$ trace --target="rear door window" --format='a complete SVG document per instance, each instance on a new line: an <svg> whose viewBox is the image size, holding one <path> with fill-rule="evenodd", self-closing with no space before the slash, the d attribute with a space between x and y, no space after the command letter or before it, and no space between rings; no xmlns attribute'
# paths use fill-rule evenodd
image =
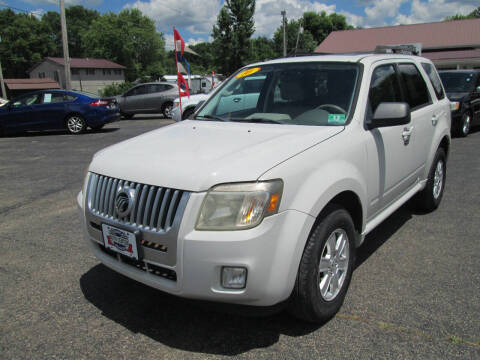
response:
<svg viewBox="0 0 480 360"><path fill-rule="evenodd" d="M427 86L423 78L417 68L414 64L399 64L398 66L401 80L405 95L406 95L406 99L412 111L431 104L431 100Z"/></svg>

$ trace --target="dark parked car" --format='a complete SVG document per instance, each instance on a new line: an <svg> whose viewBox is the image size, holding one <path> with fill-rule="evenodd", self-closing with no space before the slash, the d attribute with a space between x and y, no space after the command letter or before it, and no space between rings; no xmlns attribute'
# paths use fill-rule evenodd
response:
<svg viewBox="0 0 480 360"><path fill-rule="evenodd" d="M178 88L176 84L165 82L155 82L153 83L146 83L140 84L130 89L123 94L115 97L120 107L121 113L124 118L131 119L135 114L142 113L162 113L165 118L170 118L173 105L173 101L178 95Z"/></svg>
<svg viewBox="0 0 480 360"><path fill-rule="evenodd" d="M480 70L450 70L448 71L440 71L439 73L448 97L454 106L452 110L452 131L456 134L463 137L467 136L472 126L480 124Z"/></svg>
<svg viewBox="0 0 480 360"><path fill-rule="evenodd" d="M87 127L98 130L108 123L118 120L120 117L119 109L114 99L107 100L99 98L92 94L84 93L75 91L53 90L43 90L22 95L10 101L5 105L0 108L0 134L17 131L38 130L50 130L65 129L72 134L79 134L86 130Z"/></svg>

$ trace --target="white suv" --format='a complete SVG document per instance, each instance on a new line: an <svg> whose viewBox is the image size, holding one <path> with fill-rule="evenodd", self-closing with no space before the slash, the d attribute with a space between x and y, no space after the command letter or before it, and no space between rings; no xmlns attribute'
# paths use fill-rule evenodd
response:
<svg viewBox="0 0 480 360"><path fill-rule="evenodd" d="M229 78L194 114L194 119L173 124L114 145L97 153L91 162L82 192L78 196L87 241L92 251L105 265L126 276L163 291L183 297L247 305L268 306L284 303L299 317L311 321L324 321L335 314L343 302L351 277L356 250L367 234L415 194L419 205L429 212L440 204L445 185L446 163L450 142L450 105L433 64L423 57L393 54L365 54L360 55L316 56L278 59L245 67ZM252 93L250 76L255 77L256 101L241 101Z"/></svg>

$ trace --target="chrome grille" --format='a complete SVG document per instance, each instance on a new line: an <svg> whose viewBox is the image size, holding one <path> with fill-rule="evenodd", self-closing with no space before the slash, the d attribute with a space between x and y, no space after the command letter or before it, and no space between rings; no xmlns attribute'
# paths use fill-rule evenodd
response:
<svg viewBox="0 0 480 360"><path fill-rule="evenodd" d="M180 217L182 212L179 205L183 201L184 203L190 194L186 191L173 189L132 182L92 173L90 173L88 188L88 208L92 214L108 219L112 219L129 225L157 232L167 232L173 226L177 216ZM115 199L117 192L127 186L135 191L135 195L132 208L129 214L124 217L119 217L115 209Z"/></svg>

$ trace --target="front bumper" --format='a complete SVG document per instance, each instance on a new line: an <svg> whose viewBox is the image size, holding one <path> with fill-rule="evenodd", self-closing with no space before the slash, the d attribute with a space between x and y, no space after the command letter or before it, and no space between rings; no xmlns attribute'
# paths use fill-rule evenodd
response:
<svg viewBox="0 0 480 360"><path fill-rule="evenodd" d="M204 194L193 193L189 198L177 236L175 264L166 264L145 255L144 260L147 264L143 270L139 265L105 252L102 245L93 237L83 214L83 225L87 243L96 256L108 267L128 277L160 290L182 297L229 303L262 306L272 306L288 298L293 288L299 263L307 237L315 219L309 215L293 210L288 210L267 218L258 226L252 229L239 231L195 231L194 227ZM223 266L246 267L248 272L246 288L237 290L221 288L221 270ZM81 198L79 193L79 204L83 207Z"/></svg>

